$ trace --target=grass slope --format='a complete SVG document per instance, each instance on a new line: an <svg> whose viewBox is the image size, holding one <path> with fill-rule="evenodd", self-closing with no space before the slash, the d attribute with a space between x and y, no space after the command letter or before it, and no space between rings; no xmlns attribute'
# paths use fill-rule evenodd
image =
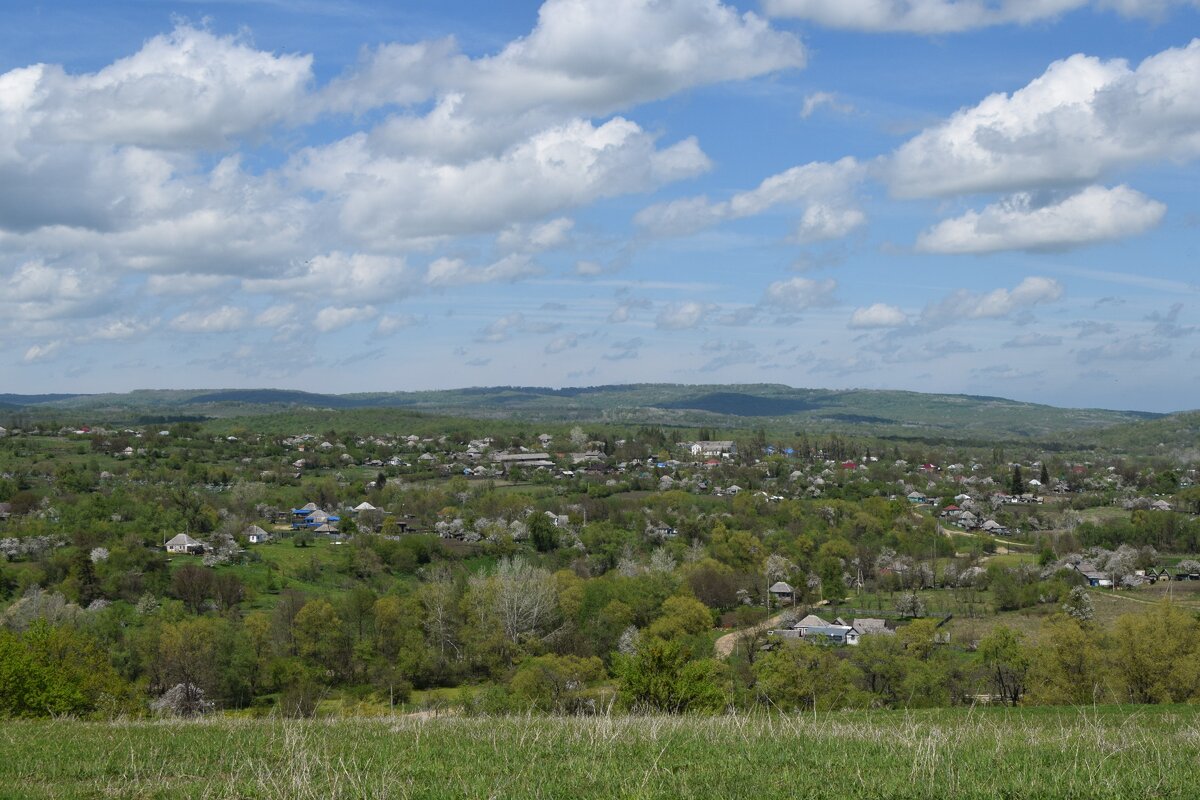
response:
<svg viewBox="0 0 1200 800"><path fill-rule="evenodd" d="M955 710L778 717L652 718L393 718L295 722L223 719L201 722L14 722L0 727L0 796L8 798L449 798L453 797L570 798L825 798L1194 798L1200 709L1180 707L1090 709Z"/></svg>

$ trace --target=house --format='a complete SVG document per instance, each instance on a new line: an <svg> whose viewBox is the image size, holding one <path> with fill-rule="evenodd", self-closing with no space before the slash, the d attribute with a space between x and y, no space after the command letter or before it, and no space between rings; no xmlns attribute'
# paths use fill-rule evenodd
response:
<svg viewBox="0 0 1200 800"><path fill-rule="evenodd" d="M365 511L375 511L378 509L368 502L364 501L352 509L355 513L359 513Z"/></svg>
<svg viewBox="0 0 1200 800"><path fill-rule="evenodd" d="M272 539L272 535L257 525L250 525L243 533L251 544L260 544L268 542Z"/></svg>
<svg viewBox="0 0 1200 800"><path fill-rule="evenodd" d="M894 635L895 631L886 627L885 620L876 618L856 618L852 621L851 626L861 638L862 635L874 635L878 634L885 635ZM857 641L848 643L857 644Z"/></svg>
<svg viewBox="0 0 1200 800"><path fill-rule="evenodd" d="M553 468L555 465L547 452L503 453L494 454L492 458L497 462L506 473L514 468Z"/></svg>
<svg viewBox="0 0 1200 800"><path fill-rule="evenodd" d="M927 496L917 491L913 491L906 496L909 502L916 504L923 504L928 502Z"/></svg>
<svg viewBox="0 0 1200 800"><path fill-rule="evenodd" d="M779 603L789 603L794 601L794 590L791 585L783 581L779 581L769 587L768 591L775 599Z"/></svg>
<svg viewBox="0 0 1200 800"><path fill-rule="evenodd" d="M2 502L0 505L0 520L6 520L12 515L12 505L8 502Z"/></svg>
<svg viewBox="0 0 1200 800"><path fill-rule="evenodd" d="M728 457L735 456L737 452L736 444L732 441L728 440L720 441L699 441L691 443L688 448L693 456L702 457Z"/></svg>
<svg viewBox="0 0 1200 800"><path fill-rule="evenodd" d="M179 554L198 554L204 552L205 546L199 541L194 539L185 533L180 533L165 543L165 548L168 553Z"/></svg>
<svg viewBox="0 0 1200 800"><path fill-rule="evenodd" d="M1100 571L1092 564L1088 562L1081 561L1073 565L1073 568L1083 576L1087 580L1089 585L1093 587L1110 587L1113 585L1111 577Z"/></svg>

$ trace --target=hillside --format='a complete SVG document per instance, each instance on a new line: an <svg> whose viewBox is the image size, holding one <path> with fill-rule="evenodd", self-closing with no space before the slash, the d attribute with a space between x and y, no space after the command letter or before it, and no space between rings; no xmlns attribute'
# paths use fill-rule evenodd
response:
<svg viewBox="0 0 1200 800"><path fill-rule="evenodd" d="M185 417L230 417L304 410L392 408L439 415L552 422L585 421L742 429L840 431L909 437L1036 439L1064 437L1079 431L1138 424L1163 416L1146 412L1063 408L985 396L933 394L903 391L802 389L775 384L721 385L638 384L557 389L538 387L484 387L452 390L332 395L285 390L137 391L125 394L42 396L5 395L0 400L36 416L91 415L95 420Z"/></svg>

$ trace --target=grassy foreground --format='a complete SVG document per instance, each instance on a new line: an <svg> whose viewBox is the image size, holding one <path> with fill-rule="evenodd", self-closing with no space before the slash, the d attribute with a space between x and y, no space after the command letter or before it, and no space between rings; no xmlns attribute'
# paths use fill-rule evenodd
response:
<svg viewBox="0 0 1200 800"><path fill-rule="evenodd" d="M1123 707L1091 709L951 710L774 717L667 718L663 717L363 719L304 722L228 719L193 722L7 722L0 726L0 796L4 798L675 798L1060 798L1196 797L1200 779L1200 707Z"/></svg>

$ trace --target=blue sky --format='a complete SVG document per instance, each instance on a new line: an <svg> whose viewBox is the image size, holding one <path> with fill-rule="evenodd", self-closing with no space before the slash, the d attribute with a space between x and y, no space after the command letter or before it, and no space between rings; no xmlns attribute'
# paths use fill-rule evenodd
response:
<svg viewBox="0 0 1200 800"><path fill-rule="evenodd" d="M547 2L388 4L347 0L58 2L5 10L0 45L0 391L29 392L268 386L339 392L497 385L778 382L801 387L904 389L996 395L1053 404L1169 411L1195 407L1200 380L1197 233L1200 228L1200 7L1195 0L999 0L983 3L936 0L551 0Z"/></svg>

